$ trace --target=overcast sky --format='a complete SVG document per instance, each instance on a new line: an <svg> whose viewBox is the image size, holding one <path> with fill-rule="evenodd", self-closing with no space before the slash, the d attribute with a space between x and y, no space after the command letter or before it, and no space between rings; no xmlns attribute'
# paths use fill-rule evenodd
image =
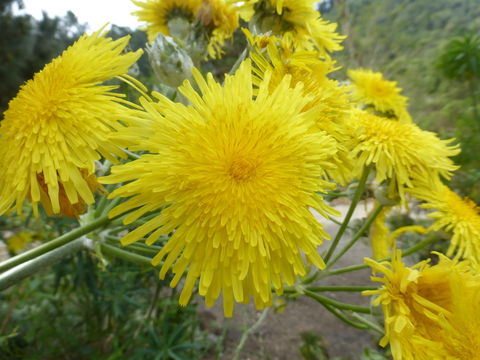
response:
<svg viewBox="0 0 480 360"><path fill-rule="evenodd" d="M90 32L97 30L106 23L115 24L121 26L127 26L131 28L137 28L141 24L135 19L137 18L130 13L138 8L129 0L22 0L25 6L22 12L30 14L39 20L42 16L42 10L46 12L50 17L57 16L64 16L68 10L72 11L77 17L80 23L88 23Z"/></svg>

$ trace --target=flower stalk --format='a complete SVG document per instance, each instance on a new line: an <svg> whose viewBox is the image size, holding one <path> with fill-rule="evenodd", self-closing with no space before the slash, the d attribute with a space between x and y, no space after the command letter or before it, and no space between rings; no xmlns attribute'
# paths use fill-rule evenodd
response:
<svg viewBox="0 0 480 360"><path fill-rule="evenodd" d="M366 183L370 172L370 167L365 167L361 177L349 208L341 225L324 259L325 263L328 263L334 252L339 242L347 228L353 214L364 192Z"/></svg>
<svg viewBox="0 0 480 360"><path fill-rule="evenodd" d="M16 266L38 257L64 245L76 239L108 224L112 219L105 215L87 224L77 228L50 241L39 246L8 259L0 263L0 273L4 272Z"/></svg>

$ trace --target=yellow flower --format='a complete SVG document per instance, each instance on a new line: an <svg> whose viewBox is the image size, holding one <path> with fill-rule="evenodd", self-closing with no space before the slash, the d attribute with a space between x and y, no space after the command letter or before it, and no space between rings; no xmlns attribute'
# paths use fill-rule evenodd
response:
<svg viewBox="0 0 480 360"><path fill-rule="evenodd" d="M387 258L390 254L390 250L393 244L389 237L390 231L386 223L386 219L387 215L391 208L392 207L385 206L380 212L375 219L371 226L369 230L369 237L374 259L379 260ZM378 201L376 201L375 209L378 205Z"/></svg>
<svg viewBox="0 0 480 360"><path fill-rule="evenodd" d="M385 206L380 212L372 224L369 231L369 236L373 254L373 258L376 260L381 260L390 257L390 254L397 238L407 232L414 232L424 234L429 231L422 226L415 225L405 226L398 228L392 232L389 228L386 222L388 214L392 208L391 206ZM374 209L380 204L377 200L375 203Z"/></svg>
<svg viewBox="0 0 480 360"><path fill-rule="evenodd" d="M224 45L226 39L230 38L239 25L237 9L225 0L148 0L144 2L133 0L131 1L142 9L133 13L142 21L147 23L147 33L149 42L153 42L159 32L165 35L179 37L188 42L195 42L199 44L206 42L208 54L213 58L219 57L222 53L221 47Z"/></svg>
<svg viewBox="0 0 480 360"><path fill-rule="evenodd" d="M459 154L458 146L449 146L452 140L440 140L434 133L422 130L413 123L403 123L376 116L363 111L358 111L352 119L350 123L351 130L356 142L352 152L357 174L365 167L373 164L376 172L376 181L380 183L389 180L389 198L399 197L404 204L406 190L414 187L412 180L421 180L428 184L426 191L438 185L440 177L449 178L452 171L458 169L449 157Z"/></svg>
<svg viewBox="0 0 480 360"><path fill-rule="evenodd" d="M325 216L335 210L327 206L318 193L332 188L332 184L321 179L327 167L331 166L328 161L336 151L335 141L325 133L315 129L315 108L307 112L301 111L309 99L302 96L301 86L290 88L290 80L287 76L272 94L269 90L269 79L267 75L254 97L250 62L246 60L234 76L227 76L223 87L209 74L206 80L195 69L194 76L201 93L196 92L188 81L179 89L192 103L192 107L172 102L158 94L159 104L143 102L146 110L157 120L152 138L145 142L145 149L152 153L127 164L112 167L112 175L102 179L103 183L130 182L111 193L111 197L130 197L127 201L112 210L111 216L135 209L124 221L130 223L147 212L160 211L155 217L125 236L121 242L126 245L138 241L147 235L146 244L152 244L163 234L174 234L153 261L156 266L165 258L160 273L162 280L170 267L175 275L171 283L172 288L178 284L184 272L188 273L180 298L180 305L186 305L190 298L197 279L199 279L199 294L205 297L207 306L212 306L222 292L225 316L232 316L234 301L248 303L252 295L258 309L272 305L271 288L281 295L284 283L293 284L296 275L304 275L306 271L301 254L317 267L323 268L324 264L316 248L328 236L309 209L315 209Z"/></svg>
<svg viewBox="0 0 480 360"><path fill-rule="evenodd" d="M431 227L432 230L443 230L452 233L450 245L446 255L451 257L456 251L456 258L462 257L468 259L474 264L480 265L480 209L474 202L467 198L463 199L447 187L442 185L436 189L432 189L430 192L416 193L413 189L412 194L422 200L427 202L420 207L437 210L427 215L435 220Z"/></svg>
<svg viewBox="0 0 480 360"><path fill-rule="evenodd" d="M275 35L282 36L296 47L311 50L315 48L325 56L330 52L342 50L341 41L346 37L340 35L335 32L337 25L324 20L320 16L320 15L314 8L315 0L247 0L243 7L249 7L248 11L242 10L246 21L250 21L255 29L262 33L266 33L270 31Z"/></svg>
<svg viewBox="0 0 480 360"><path fill-rule="evenodd" d="M373 106L378 111L384 113L391 113L402 122L411 122L411 118L407 110L407 97L400 95L402 89L397 87L397 82L384 80L382 73L363 69L349 70L348 75L353 83L353 99L357 102L367 105Z"/></svg>
<svg viewBox="0 0 480 360"><path fill-rule="evenodd" d="M146 29L149 42L153 42L158 33L170 36L172 35L171 30L169 27L169 22L177 19L186 21L188 23L193 23L198 13L198 11L202 3L202 0L147 0L144 2L136 0L131 1L142 9L131 13L136 16L137 16L139 20L144 22L148 25Z"/></svg>
<svg viewBox="0 0 480 360"><path fill-rule="evenodd" d="M302 82L304 95L311 98L303 110L307 111L312 108L316 107L316 124L321 130L325 131L337 141L338 151L331 160L335 164L335 168L327 171L329 177L345 186L351 180L352 172L352 165L350 157L350 150L347 145L350 141L345 125L346 119L350 116L351 106L345 89L335 81L328 78L328 74L336 70L334 61L327 59L320 59L320 54L315 51L299 51L293 48L281 38L260 36L252 36L248 30L243 30L251 47L250 55L255 65L253 69L254 75L254 85L261 84L267 72L271 76L270 89L274 90L286 75L290 75L292 80L289 86L293 87Z"/></svg>
<svg viewBox="0 0 480 360"><path fill-rule="evenodd" d="M23 250L30 243L35 240L39 238L38 234L31 233L25 232L21 232L7 239L6 241L8 249L13 253L16 254Z"/></svg>
<svg viewBox="0 0 480 360"><path fill-rule="evenodd" d="M0 215L15 206L20 215L25 198L31 200L36 214L38 201L42 203L48 213L62 213L67 216L76 217L85 210L86 205L94 202L93 192L100 186L95 179L95 163L101 156L114 161L114 155L123 156L123 151L117 146L125 146L124 141L115 137L116 130L122 127L118 120L129 121L128 109L122 105L122 95L111 91L115 86L99 85L112 77L125 77L129 67L141 56L141 50L134 53L123 53L129 38L125 37L117 40L105 38L100 30L90 36L85 35L45 67L23 86L15 98L11 101L0 125L0 167L2 171L0 178Z"/></svg>
<svg viewBox="0 0 480 360"><path fill-rule="evenodd" d="M471 269L468 262L453 261L440 254L439 264L431 266L425 261L409 268L401 260L401 252L396 250L391 263L379 263L369 259L364 260L374 271L384 274L384 278L372 277L373 281L382 282L383 286L378 290L364 292L364 295L376 295L373 305L382 305L385 321L385 335L380 342L381 347L390 344L394 360L470 360L479 358L480 350L480 311L478 305L480 294L480 276Z"/></svg>

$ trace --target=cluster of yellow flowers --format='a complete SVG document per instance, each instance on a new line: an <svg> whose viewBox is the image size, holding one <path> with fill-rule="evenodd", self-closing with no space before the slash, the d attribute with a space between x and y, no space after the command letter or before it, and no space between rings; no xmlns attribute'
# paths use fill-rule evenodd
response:
<svg viewBox="0 0 480 360"><path fill-rule="evenodd" d="M414 124L407 110L407 100L395 83L384 79L382 74L362 69L349 71L350 84L341 83L329 76L338 69L330 53L342 49L342 36L335 32L336 24L327 23L314 8L314 0L151 0L133 2L141 8L135 14L146 23L150 42L160 33L185 40L206 39L208 55L216 58L243 18L250 26L243 30L248 42L248 57L221 85L210 73L206 77L194 68L194 84L186 80L178 90L188 101L188 106L155 92L140 98L140 105L132 104L104 81L116 77L139 88L143 87L127 74L142 52L125 52L129 37L116 40L106 38L103 30L84 36L25 84L10 104L0 124L0 215L15 208L20 214L25 200L32 202L35 213L40 202L48 213L77 217L94 203L95 191L104 191L100 184L120 184L108 198L127 198L111 211L110 217L127 214L123 222L129 225L149 212L155 215L123 237L124 246L145 239L146 244L154 244L163 235L171 235L152 263L161 266L160 278L164 278L170 268L174 275L171 286L176 286L186 272L179 304L187 304L196 286L210 307L222 293L226 317L232 315L235 302L249 303L251 296L259 310L272 304L272 288L280 295L285 284L293 286L296 276L306 275L305 260L321 269L326 267L316 248L329 237L311 210L327 218L338 213L325 202L321 194L359 178L366 168L375 172L374 181L387 189L387 197L407 206L409 196L424 201L435 221L429 230L445 230L453 234L447 256L456 255L453 261L441 255L439 264L431 266L424 262L411 269L402 264L401 255L393 251L391 264L366 260L373 269L384 274L382 289L368 293L380 295L375 302L384 306L386 335L381 345L391 344L395 359L474 359L479 350L477 305L480 294L480 279L475 271L480 261L480 218L477 207L470 201L461 199L441 182L458 169L450 158L460 152L452 140L444 140ZM390 235L384 221L389 208L384 208L371 231L376 260L388 256L400 231ZM115 163L109 176L97 179L94 162L103 158ZM139 159L118 164L118 158L126 158L124 149L143 152Z"/></svg>

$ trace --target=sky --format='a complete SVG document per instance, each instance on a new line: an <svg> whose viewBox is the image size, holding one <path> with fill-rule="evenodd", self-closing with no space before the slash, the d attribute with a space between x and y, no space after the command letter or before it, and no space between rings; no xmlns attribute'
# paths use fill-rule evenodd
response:
<svg viewBox="0 0 480 360"><path fill-rule="evenodd" d="M42 9L51 17L65 15L68 10L72 11L78 18L79 23L88 23L89 27L88 32L96 31L106 23L115 24L121 26L126 26L132 28L138 28L140 25L135 16L129 14L138 8L129 0L23 0L24 8L21 12L29 14L38 19L42 19Z"/></svg>

